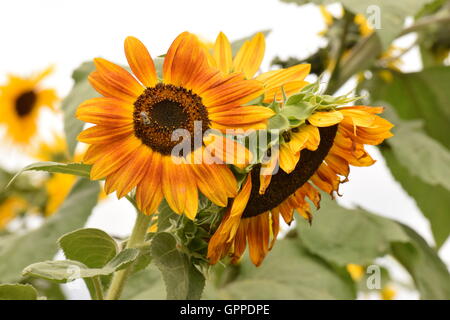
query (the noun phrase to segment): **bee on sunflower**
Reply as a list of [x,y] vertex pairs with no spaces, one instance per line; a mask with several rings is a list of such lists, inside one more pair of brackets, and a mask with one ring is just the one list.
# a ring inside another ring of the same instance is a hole
[[[158,78],[154,63],[145,46],[137,38],[129,37],[125,40],[125,54],[134,76],[121,67],[101,58],[94,59],[97,70],[88,76],[91,84],[104,97],[91,99],[80,105],[77,111],[77,118],[96,125],[83,131],[78,137],[79,141],[90,144],[83,159],[85,163],[92,164],[91,179],[105,179],[105,193],[116,191],[119,199],[135,189],[136,204],[141,211],[147,214],[154,213],[164,197],[173,211],[193,219],[197,215],[199,190],[215,204],[225,207],[229,199],[236,196],[238,189],[237,181],[227,164],[246,165],[251,160],[251,154],[243,145],[222,135],[228,129],[251,128],[264,128],[273,111],[265,106],[248,104],[264,93],[264,84],[258,80],[250,79],[239,69],[224,73],[210,65],[212,59],[206,48],[195,35],[185,32],[175,39],[164,58],[162,80]],[[201,135],[200,141],[189,141],[190,152],[182,155],[172,153],[181,140],[173,137],[179,128],[192,137]]]
[[6,127],[6,136],[15,144],[26,146],[36,134],[37,130],[37,121],[41,107],[49,107],[54,110],[58,98],[55,90],[50,88],[42,88],[41,83],[54,69],[50,67],[45,70],[29,77],[21,77],[14,75],[9,75],[6,84],[0,86],[0,108],[2,115],[0,118],[0,123]]

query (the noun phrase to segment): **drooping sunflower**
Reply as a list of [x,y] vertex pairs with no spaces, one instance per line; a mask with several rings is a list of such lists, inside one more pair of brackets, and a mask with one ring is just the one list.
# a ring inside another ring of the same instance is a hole
[[381,107],[354,106],[339,108],[330,112],[319,111],[312,114],[305,123],[284,133],[278,157],[280,168],[278,172],[268,178],[260,174],[261,167],[257,167],[251,171],[237,196],[228,208],[220,225],[210,240],[207,256],[213,264],[227,255],[232,256],[232,262],[238,262],[248,243],[250,258],[255,265],[259,266],[275,242],[279,229],[280,215],[287,224],[292,223],[294,210],[309,221],[313,218],[307,198],[319,209],[321,190],[332,195],[337,192],[341,183],[348,181],[349,166],[371,166],[375,161],[364,149],[364,144],[377,145],[393,135],[389,132],[393,126],[390,122],[378,116],[382,111]]
[[[125,40],[125,54],[135,77],[119,66],[103,59],[94,59],[97,69],[89,77],[91,84],[103,97],[89,100],[80,105],[77,111],[77,118],[97,125],[87,129],[79,135],[78,140],[90,145],[84,157],[85,162],[92,165],[91,180],[106,178],[105,190],[108,194],[116,190],[118,197],[123,197],[136,187],[136,201],[139,208],[147,214],[153,214],[164,197],[175,212],[194,219],[198,206],[198,190],[219,206],[226,206],[229,198],[237,195],[237,181],[226,163],[241,165],[237,159],[244,157],[244,164],[252,157],[242,145],[217,133],[207,133],[209,129],[225,130],[240,128],[262,128],[274,112],[265,106],[250,106],[246,104],[264,93],[261,81],[246,79],[242,72],[224,74],[209,64],[207,50],[193,33],[184,32],[175,39],[164,58],[163,79],[158,79],[153,60],[144,45],[137,38],[129,37]],[[195,138],[188,144],[192,152],[184,155],[172,154],[181,141],[172,138],[178,128]],[[193,143],[197,134],[205,137],[198,143]],[[204,151],[210,147],[214,151],[205,155]],[[200,161],[191,161],[200,157]]]
[[39,83],[53,71],[51,67],[42,72],[27,78],[13,75],[9,75],[7,83],[0,87],[0,109],[1,111],[0,122],[6,126],[6,133],[12,142],[22,145],[26,145],[36,133],[37,129],[37,121],[39,113],[41,107],[47,106],[53,109],[58,98],[55,89],[42,88]]
[[283,93],[288,96],[297,92],[309,83],[303,79],[309,74],[311,68],[310,64],[299,64],[288,68],[268,71],[260,74],[255,77],[255,75],[260,68],[265,52],[265,37],[263,33],[259,32],[249,40],[246,40],[233,58],[231,44],[225,34],[221,32],[216,39],[212,52],[212,56],[209,60],[210,64],[221,70],[224,74],[228,74],[232,72],[243,72],[247,79],[254,79],[264,83],[264,92],[263,103],[271,103],[274,99],[278,100],[282,98]]

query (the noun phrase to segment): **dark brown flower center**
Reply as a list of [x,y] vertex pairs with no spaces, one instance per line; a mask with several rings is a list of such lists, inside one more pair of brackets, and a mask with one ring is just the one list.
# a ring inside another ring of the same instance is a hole
[[24,92],[17,97],[15,103],[15,108],[16,112],[19,117],[24,117],[31,113],[34,107],[37,100],[37,94],[33,91],[32,90]]
[[320,136],[321,140],[319,146],[314,152],[306,149],[302,150],[300,158],[294,170],[289,174],[285,172],[280,168],[278,172],[271,178],[271,182],[263,195],[259,194],[260,182],[259,178],[260,170],[260,166],[255,167],[251,172],[252,188],[249,200],[242,216],[244,218],[253,217],[268,211],[278,206],[299,188],[310,179],[322,163],[333,144],[336,134],[338,125],[319,128]]
[[[190,139],[191,147],[194,148],[194,135],[202,135],[209,127],[210,122],[206,108],[202,103],[201,97],[184,88],[168,84],[163,84],[159,83],[155,87],[147,88],[138,98],[134,104],[134,125],[135,135],[142,140],[142,142],[154,150],[166,155],[171,154],[173,148],[184,139],[184,135],[178,134],[184,132],[190,135]],[[181,129],[185,131],[179,131],[174,136],[174,131]]]

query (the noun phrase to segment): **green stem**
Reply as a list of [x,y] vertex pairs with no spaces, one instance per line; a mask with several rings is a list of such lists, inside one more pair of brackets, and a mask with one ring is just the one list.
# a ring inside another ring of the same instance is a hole
[[[137,210],[137,215],[134,227],[130,237],[127,243],[126,248],[135,248],[139,247],[144,243],[146,234],[151,220],[151,216],[142,214]],[[132,266],[131,264],[128,268],[115,272],[112,279],[106,298],[106,300],[115,300],[119,299],[123,289],[126,280],[131,270]]]
[[103,291],[103,289],[99,276],[96,276],[92,278],[93,283],[96,295],[96,299],[99,300],[104,300]]
[[345,51],[345,45],[347,37],[348,29],[351,22],[351,15],[346,11],[344,15],[344,19],[345,23],[341,31],[341,36],[337,47],[335,51],[335,64],[330,77],[325,93],[329,94],[330,92],[334,90],[334,85],[338,80],[340,76],[341,68],[341,61]]

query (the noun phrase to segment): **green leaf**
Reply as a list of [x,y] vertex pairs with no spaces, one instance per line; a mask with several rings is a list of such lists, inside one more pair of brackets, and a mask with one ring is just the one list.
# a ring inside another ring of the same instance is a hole
[[[372,0],[340,0],[339,2],[347,9],[356,14],[359,13],[364,14],[370,22],[376,22],[376,19],[379,19],[380,25],[376,31],[380,38],[384,49],[387,49],[390,44],[399,34],[403,27],[406,16],[412,16],[422,8],[430,0],[405,0],[401,1],[383,0],[379,0],[375,2]],[[335,0],[312,0],[313,3],[326,5],[337,2]],[[308,2],[304,0],[282,0],[283,2],[294,3],[302,5]]]
[[356,288],[350,277],[343,268],[335,268],[320,258],[312,255],[297,241],[292,239],[283,239],[278,241],[261,266],[254,267],[248,259],[241,259],[240,272],[236,279],[223,287],[212,291],[208,290],[205,298],[210,299],[306,299],[356,299]]
[[69,154],[73,157],[77,143],[76,138],[83,128],[84,124],[85,123],[75,118],[77,108],[83,101],[100,96],[92,87],[88,81],[87,78],[90,73],[95,70],[94,62],[85,62],[73,72],[72,77],[75,83],[70,93],[66,96],[62,102],[62,108],[64,115],[64,129],[66,137]]
[[61,173],[70,174],[78,176],[85,177],[89,178],[90,175],[91,165],[80,163],[72,163],[64,164],[66,163],[48,162],[37,162],[27,166],[21,170],[11,179],[6,187],[7,188],[12,185],[15,180],[25,171],[43,171],[53,173]]
[[128,300],[162,300],[166,298],[165,290],[166,291],[164,282],[162,278],[161,273],[156,267],[156,266],[152,264],[147,268],[136,273],[130,276],[125,286],[122,294],[121,299]]
[[37,292],[34,287],[28,284],[0,284],[0,300],[37,300]]
[[275,129],[282,130],[286,130],[290,128],[290,123],[288,119],[285,115],[281,114],[277,114],[275,115],[269,119],[268,128],[271,130]]
[[70,260],[75,260],[81,262],[90,268],[100,268],[106,265],[110,260],[116,256],[119,249],[114,239],[103,231],[98,229],[89,228],[87,229],[80,229],[67,234],[66,234],[58,240],[59,246],[62,248],[66,258]]
[[419,177],[425,182],[431,185],[436,186],[440,185],[450,191],[450,151],[438,142],[425,134],[417,124],[410,122],[402,122],[396,126],[393,137],[388,140],[388,143],[391,147],[396,158],[404,167],[408,169],[410,174],[414,176]]
[[[231,42],[232,53],[233,57],[237,54],[238,51],[242,46],[245,42],[250,40],[258,33],[254,33],[254,34]],[[271,30],[269,29],[268,29],[260,31],[264,34],[265,38],[266,37],[270,34]]]
[[312,114],[316,107],[313,104],[303,101],[295,104],[286,104],[281,110],[281,114],[283,115],[290,120],[292,119],[304,121]]
[[104,276],[109,275],[130,265],[137,257],[139,253],[139,250],[130,248],[122,251],[118,255],[102,268],[90,268],[78,261],[70,260],[47,261],[35,263],[28,266],[23,270],[23,275],[37,277],[49,280],[63,283],[75,280],[81,278],[90,278],[98,276]]
[[392,80],[386,82],[376,72],[371,80],[366,82],[364,86],[370,93],[370,99],[372,103],[380,102],[386,102],[393,107],[400,118],[407,120],[419,119],[424,121],[424,129],[431,137],[437,140],[450,150],[450,139],[448,139],[448,125],[450,122],[450,90],[448,90],[448,83],[450,83],[450,67],[446,66],[427,68],[422,71],[413,73],[402,73],[391,71]]
[[159,232],[164,231],[168,229],[172,226],[172,221],[176,221],[178,220],[180,216],[170,209],[170,208],[166,200],[164,199],[158,208],[158,212],[157,229]]
[[34,262],[50,259],[55,255],[58,249],[56,241],[64,234],[75,229],[82,227],[85,223],[97,201],[99,190],[99,184],[85,179],[80,179],[74,186],[66,199],[57,212],[53,216],[46,220],[42,226],[27,233],[10,236],[0,239],[0,282],[11,282],[20,280],[21,272],[26,266]]
[[345,266],[350,263],[363,265],[372,263],[375,258],[382,256],[390,252],[390,245],[392,241],[403,242],[409,241],[409,239],[398,225],[393,221],[375,215],[361,209],[347,209],[340,206],[334,201],[329,199],[328,195],[323,194],[321,204],[321,209],[314,214],[314,219],[311,227],[304,219],[298,219],[297,229],[299,234],[299,238],[307,250],[316,255],[330,262],[341,266]]
[[167,295],[167,299],[185,299],[189,300],[200,299],[205,283],[205,279],[203,275],[191,262],[188,256],[178,250],[176,240],[170,233],[163,232],[156,234],[152,240],[151,253],[155,264],[162,273],[166,288]]
[[450,275],[446,266],[441,260],[435,251],[427,245],[424,239],[419,236],[415,231],[405,225],[401,225],[404,230],[408,235],[410,239],[410,243],[393,243],[392,248],[393,254],[408,271],[411,275],[421,295],[421,299],[435,299],[450,300]]
[[[58,244],[62,249],[67,259],[81,262],[89,268],[103,268],[109,261],[115,257],[119,249],[114,239],[102,230],[89,228],[87,229],[80,229],[67,234],[62,237],[58,240]],[[93,299],[98,297],[91,279],[85,279],[86,284]],[[110,281],[110,277],[102,277],[102,283],[106,286],[108,286]]]
[[392,150],[386,146],[381,149],[384,158],[394,177],[408,194],[413,197],[420,209],[430,222],[431,228],[436,244],[438,248],[443,245],[450,234],[450,216],[449,212],[450,204],[450,192],[442,187],[438,186],[433,186],[426,183],[419,178],[411,174],[401,163],[395,156]]

